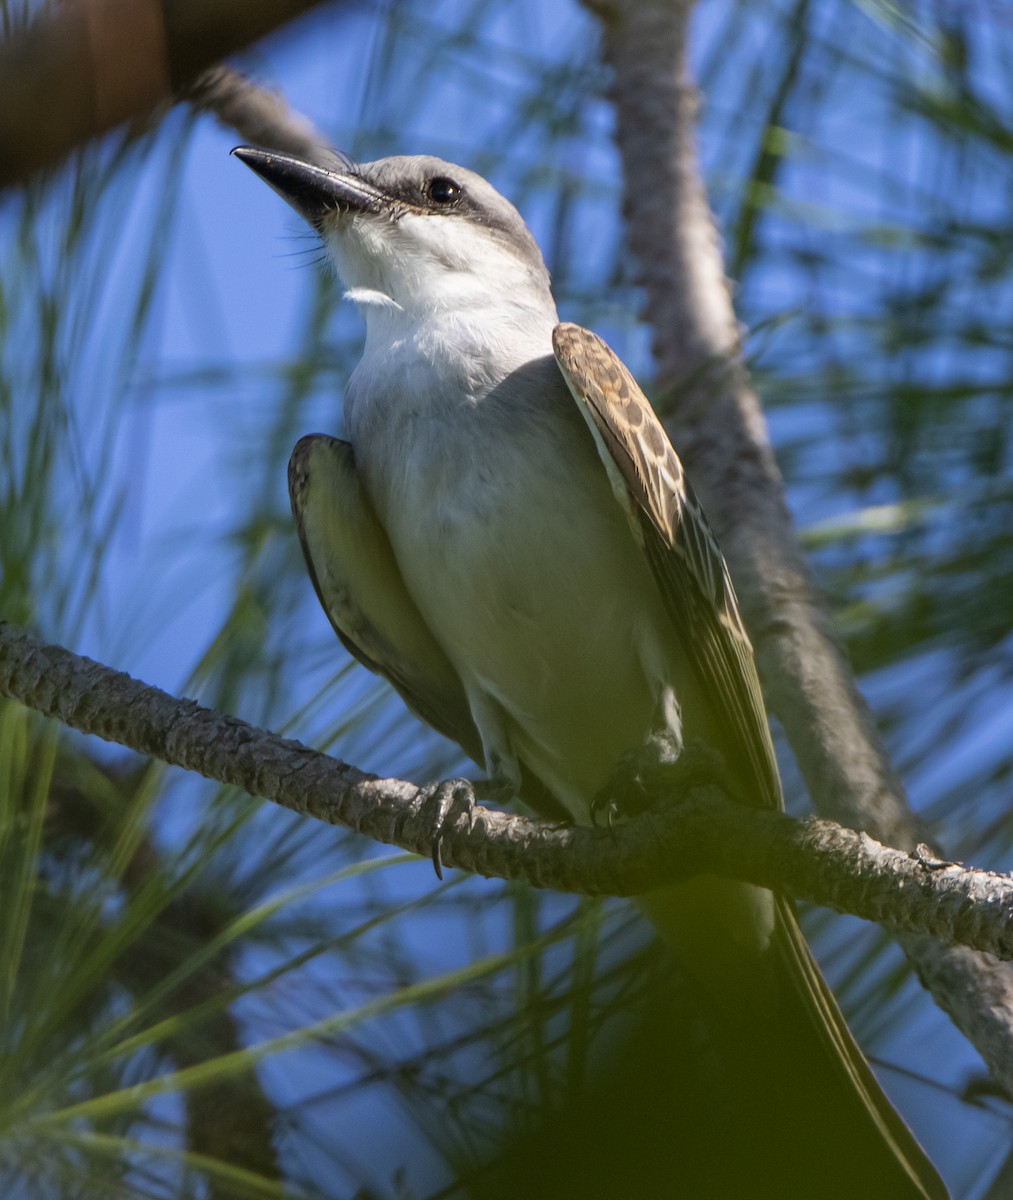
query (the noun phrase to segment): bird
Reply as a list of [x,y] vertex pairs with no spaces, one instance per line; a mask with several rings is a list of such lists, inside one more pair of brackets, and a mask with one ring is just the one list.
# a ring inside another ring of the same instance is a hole
[[[312,159],[245,145],[232,152],[309,222],[366,326],[362,355],[344,389],[343,438],[313,433],[297,442],[289,466],[290,499],[307,568],[322,607],[348,652],[391,683],[412,712],[463,749],[504,797],[519,797],[544,816],[586,824],[634,816],[657,773],[702,764],[736,800],[772,810],[783,806],[778,767],[752,651],[726,561],[669,437],[629,369],[596,333],[559,319],[542,253],[517,209],[480,174],[428,155],[394,156],[363,164],[337,154]],[[757,1115],[766,1095],[795,1094],[818,1160],[834,1164],[812,1193],[774,1185],[771,1195],[945,1197],[948,1193],[934,1166],[884,1094],[825,983],[786,898],[743,883],[703,876],[641,897],[642,907],[699,982],[737,1045],[751,1047]],[[469,786],[453,781],[432,796],[440,822],[473,799]],[[782,1069],[790,1081],[779,1093],[771,1081]]]

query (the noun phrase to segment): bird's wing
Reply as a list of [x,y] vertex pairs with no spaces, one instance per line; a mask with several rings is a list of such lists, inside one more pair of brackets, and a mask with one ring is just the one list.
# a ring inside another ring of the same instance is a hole
[[483,764],[482,746],[460,678],[428,628],[405,587],[386,534],[368,500],[355,467],[352,447],[348,442],[315,433],[301,438],[290,457],[288,477],[290,500],[306,564],[318,598],[344,647],[370,670],[386,678],[418,717],[457,743],[477,762]]
[[[350,443],[318,433],[301,438],[291,455],[288,472],[290,501],[307,568],[319,601],[345,648],[368,669],[385,677],[416,716],[462,747],[471,759],[484,768],[483,747],[460,676],[424,621],[406,587],[388,539],[361,484]],[[541,782],[521,765],[521,799],[548,819],[565,820],[566,811]]]
[[709,524],[685,476],[684,469],[650,403],[620,359],[597,335],[575,324],[559,324],[553,332],[553,345],[558,365],[590,429],[616,495],[647,558],[678,637],[694,667],[722,733],[722,747],[735,774],[743,776],[759,785],[759,802],[772,808],[782,804],[779,776],[751,646],[742,621],[728,569]]
[[[561,323],[552,333],[558,364],[593,435],[615,493],[648,560],[676,631],[723,728],[725,751],[745,760],[759,784],[759,801],[773,807],[781,804],[780,783],[751,647],[744,628],[725,561],[676,455],[648,400],[620,360],[600,338],[579,326]],[[821,1048],[837,1066],[848,1112],[867,1130],[869,1122],[906,1176],[903,1194],[945,1200],[947,1191],[923,1151],[883,1093],[847,1025],[802,936],[789,900],[775,897],[774,947]],[[792,1026],[791,1037],[800,1038],[803,1032]]]

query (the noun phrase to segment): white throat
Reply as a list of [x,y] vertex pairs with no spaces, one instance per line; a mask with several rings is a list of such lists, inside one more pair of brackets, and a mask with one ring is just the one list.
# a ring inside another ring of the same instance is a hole
[[463,219],[406,214],[395,222],[356,217],[334,231],[326,242],[338,274],[347,286],[346,296],[357,304],[367,325],[366,354],[389,352],[404,343],[416,343],[427,354],[442,349],[468,357],[492,355],[512,362],[551,352],[549,336],[558,319],[544,271],[537,273],[491,230]]

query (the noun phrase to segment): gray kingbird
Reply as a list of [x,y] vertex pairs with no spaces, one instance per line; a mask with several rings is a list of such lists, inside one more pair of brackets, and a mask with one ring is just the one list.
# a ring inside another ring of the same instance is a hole
[[[433,157],[393,157],[366,164],[320,164],[245,146],[233,152],[310,222],[366,323],[364,350],[344,392],[345,441],[314,434],[297,443],[290,465],[290,496],[306,560],[319,599],[345,647],[368,668],[386,677],[412,710],[539,811],[585,823],[635,755],[671,762],[685,745],[709,747],[720,759],[729,789],[744,803],[781,807],[781,785],[753,657],[725,561],[660,422],[629,371],[600,338],[575,324],[560,324],[540,250],[517,210],[481,176]],[[855,1161],[894,1196],[946,1197],[945,1186],[876,1081],[811,956],[788,901],[748,885],[705,877],[646,897],[644,908],[725,1010],[764,1026],[774,1003],[791,1008],[799,1046],[815,1031],[828,1088],[847,1093]]]

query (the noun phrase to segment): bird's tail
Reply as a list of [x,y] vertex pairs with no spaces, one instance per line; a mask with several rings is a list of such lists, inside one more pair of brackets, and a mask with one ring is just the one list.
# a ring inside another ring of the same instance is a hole
[[756,1156],[755,1194],[791,1197],[860,1197],[864,1200],[946,1200],[949,1193],[932,1164],[884,1093],[846,1023],[804,940],[790,901],[753,886],[703,876],[644,897],[641,905],[701,986],[721,1056],[729,1064],[735,1103],[727,1144],[729,1152]]

